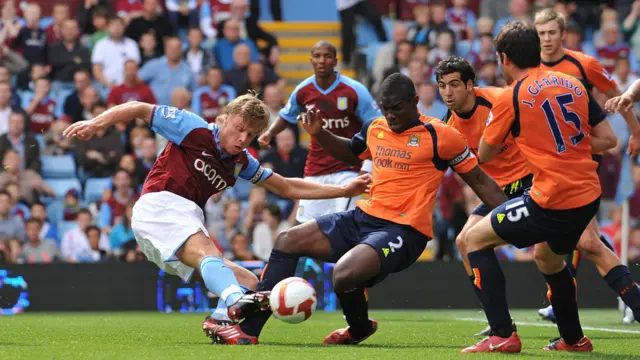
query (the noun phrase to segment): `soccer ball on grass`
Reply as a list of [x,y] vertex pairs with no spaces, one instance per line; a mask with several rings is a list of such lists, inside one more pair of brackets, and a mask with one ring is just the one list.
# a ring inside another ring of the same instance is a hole
[[291,277],[283,280],[276,284],[271,292],[270,301],[270,305],[274,316],[279,319],[287,323],[296,324],[307,320],[315,310],[317,305],[317,298],[315,290],[306,280],[298,277]]

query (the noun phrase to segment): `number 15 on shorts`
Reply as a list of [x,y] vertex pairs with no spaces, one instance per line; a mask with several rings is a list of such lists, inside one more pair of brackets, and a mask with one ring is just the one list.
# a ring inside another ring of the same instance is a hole
[[[505,206],[506,215],[507,219],[511,222],[516,222],[520,221],[523,217],[525,218],[529,216],[529,212],[525,205],[523,200],[520,200],[513,203],[509,204]],[[504,220],[505,214],[501,213],[497,213],[497,218],[500,223]]]

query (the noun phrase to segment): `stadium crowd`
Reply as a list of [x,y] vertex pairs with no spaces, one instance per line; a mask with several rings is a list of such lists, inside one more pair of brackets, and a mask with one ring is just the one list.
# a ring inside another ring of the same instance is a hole
[[[280,51],[276,37],[260,28],[257,2],[244,0],[223,1],[127,0],[112,1],[84,0],[76,12],[65,4],[54,4],[52,14],[43,14],[37,2],[3,1],[0,16],[0,152],[3,166],[0,176],[0,263],[137,261],[145,259],[134,239],[130,224],[131,211],[146,176],[167,142],[139,121],[109,129],[86,142],[69,141],[60,134],[71,123],[95,117],[112,106],[134,100],[171,105],[192,111],[213,123],[223,107],[238,94],[255,91],[271,109],[273,121],[285,102],[285,81],[276,74]],[[564,46],[597,57],[624,91],[638,76],[640,52],[640,1],[594,2],[586,1],[512,0],[506,8],[500,0],[349,0],[336,0],[343,24],[352,27],[354,13],[366,14],[380,40],[391,40],[378,45],[369,69],[357,67],[374,95],[386,75],[401,71],[414,81],[420,97],[419,109],[427,115],[443,118],[448,109],[440,99],[432,70],[445,57],[454,53],[472,61],[478,73],[477,86],[503,86],[493,48],[493,36],[509,19],[532,18],[533,11],[552,6],[571,20]],[[234,189],[212,196],[204,210],[209,233],[228,258],[235,260],[267,260],[277,233],[295,224],[296,204],[240,181]],[[437,259],[455,259],[455,239],[478,200],[456,175],[450,172],[442,183],[436,216]],[[615,201],[626,144],[622,141],[617,148],[607,153],[600,173],[603,193],[600,217],[603,232],[619,247],[621,235],[621,209]],[[271,150],[260,150],[256,143],[249,151],[279,174],[289,177],[303,177],[306,151],[300,144],[297,127],[279,133]],[[530,252],[501,247],[502,258],[530,262],[534,256]],[[630,259],[640,259],[640,222],[631,232]],[[617,114],[609,118],[620,139],[629,138],[624,121]],[[640,191],[630,198],[632,220],[640,218]],[[351,54],[350,33],[343,31],[343,48]],[[272,1],[271,10],[275,19],[282,19],[277,1]],[[640,165],[631,167],[635,183],[640,186]],[[393,23],[388,37],[380,19]]]

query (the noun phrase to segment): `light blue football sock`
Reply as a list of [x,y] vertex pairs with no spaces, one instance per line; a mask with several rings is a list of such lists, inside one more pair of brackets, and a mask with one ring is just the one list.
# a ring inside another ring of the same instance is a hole
[[[231,321],[227,313],[227,307],[226,303],[221,299],[223,298],[219,298],[219,300],[217,304],[216,309],[212,312],[211,317],[217,320],[224,321]],[[250,290],[250,289],[243,285],[239,285],[243,292],[244,293],[245,293]]]
[[200,263],[200,273],[208,290],[220,297],[220,298],[227,306],[236,302],[244,293],[237,281],[232,270],[224,264],[224,260],[218,257],[212,256],[205,256]]

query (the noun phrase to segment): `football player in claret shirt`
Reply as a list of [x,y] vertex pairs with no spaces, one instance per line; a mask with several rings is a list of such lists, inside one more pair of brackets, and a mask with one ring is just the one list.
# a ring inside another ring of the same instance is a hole
[[[520,249],[535,245],[536,264],[544,276],[548,286],[548,297],[554,309],[561,338],[544,347],[547,351],[592,351],[593,347],[589,339],[583,335],[578,313],[575,279],[564,261],[564,256],[574,250],[582,234],[598,209],[601,191],[596,162],[591,157],[592,152],[604,151],[616,144],[615,136],[602,110],[579,80],[563,73],[545,70],[540,67],[540,40],[534,26],[522,21],[506,23],[496,38],[496,49],[505,79],[510,84],[494,103],[479,145],[478,155],[480,163],[488,163],[500,154],[509,135],[513,137],[534,176],[531,187],[523,195],[510,200],[499,206],[470,229],[466,235],[468,258],[474,277],[474,291],[481,301],[491,329],[489,337],[470,347],[463,349],[462,353],[485,352],[521,352],[521,344],[507,306],[504,276],[494,250],[497,245],[512,244]],[[623,271],[617,273],[614,287],[627,287],[634,281]]]
[[[403,271],[416,261],[433,235],[431,220],[437,191],[448,167],[452,167],[489,207],[494,207],[507,199],[494,181],[479,168],[475,157],[469,150],[463,136],[456,130],[431,117],[421,115],[417,108],[418,99],[413,82],[405,75],[394,73],[382,82],[380,103],[384,116],[365,122],[360,131],[351,139],[334,134],[324,127],[321,111],[313,108],[302,115],[304,127],[330,155],[346,163],[357,165],[364,158],[372,157],[374,182],[368,200],[358,200],[356,209],[318,217],[279,234],[258,288],[262,290],[271,289],[281,280],[294,275],[299,258],[303,256],[336,263],[333,273],[334,288],[349,327],[331,332],[324,340],[325,344],[347,345],[359,343],[375,333],[378,322],[369,318],[365,289],[383,281],[389,274]],[[257,338],[270,315],[270,310],[250,314],[237,328],[252,339]]]
[[224,107],[237,96],[234,88],[228,85],[223,85],[223,73],[221,68],[217,67],[211,67],[207,70],[206,85],[195,90],[192,102],[192,111],[205,119],[209,123],[213,123]]
[[[572,51],[564,48],[562,42],[566,35],[566,19],[559,13],[551,9],[546,9],[536,13],[534,23],[541,42],[541,58],[542,68],[560,72],[573,76],[581,80],[589,92],[595,89],[610,98],[621,94],[616,83],[598,61],[592,57],[577,51]],[[595,218],[589,225],[583,236],[581,243],[594,245],[588,246],[584,255],[593,259],[594,252],[591,248],[603,246],[594,243],[599,241],[606,247],[613,250],[607,240],[599,232]],[[636,154],[640,149],[640,126],[633,111],[626,111],[622,113],[632,135],[629,141],[629,151]],[[576,276],[582,253],[577,250],[568,255],[567,261],[574,276]],[[538,310],[538,314],[544,319],[555,321],[555,317],[551,306]],[[602,159],[602,153],[594,153],[594,159],[600,163]]]
[[[337,50],[333,45],[325,41],[321,41],[312,48],[310,62],[315,74],[298,85],[291,95],[288,102],[272,125],[259,139],[260,146],[268,147],[273,137],[290,124],[297,124],[299,115],[312,109],[318,109],[323,119],[324,128],[334,134],[342,137],[351,138],[359,131],[363,123],[381,116],[381,112],[370,93],[362,84],[335,71]],[[360,164],[347,164],[333,158],[321,144],[312,136],[304,172],[305,179],[324,184],[344,184],[357,176],[361,168]],[[296,219],[299,223],[303,223],[317,216],[354,209],[359,196],[352,199],[347,198],[315,201],[300,200]],[[366,161],[362,168],[366,172],[371,163]]]
[[[207,289],[220,297],[219,307],[228,307],[229,318],[240,320],[252,311],[268,306],[267,294],[247,292],[248,288],[254,288],[258,280],[252,273],[222,258],[222,254],[211,240],[204,224],[203,206],[212,195],[233,187],[238,177],[245,179],[283,197],[304,198],[350,197],[363,192],[370,180],[370,175],[364,175],[344,186],[322,185],[295,178],[284,178],[263,167],[247,152],[246,147],[267,126],[270,116],[268,108],[253,95],[243,95],[228,105],[216,124],[208,124],[200,117],[188,111],[166,106],[156,106],[139,102],[131,102],[113,107],[94,119],[75,123],[65,130],[64,135],[87,140],[100,130],[133,119],[145,119],[154,131],[170,141],[156,161],[145,181],[141,196],[133,208],[131,226],[137,241],[147,258],[169,273],[177,275],[188,282],[195,273],[202,278]],[[208,336],[217,337],[208,331],[214,326],[230,322],[207,317],[202,328]]]

